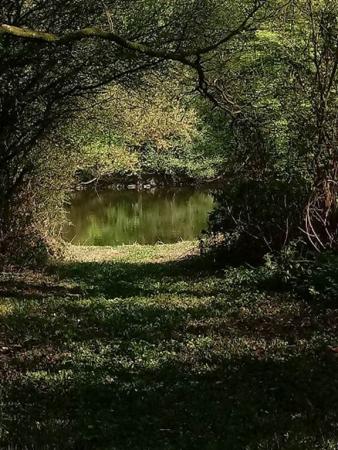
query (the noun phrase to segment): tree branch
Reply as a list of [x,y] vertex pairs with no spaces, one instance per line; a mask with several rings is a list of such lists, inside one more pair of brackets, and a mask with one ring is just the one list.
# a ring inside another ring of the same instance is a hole
[[262,0],[257,2],[255,6],[238,27],[233,30],[226,33],[223,38],[212,44],[204,47],[198,47],[189,51],[182,52],[178,51],[160,50],[155,49],[145,44],[129,40],[111,31],[106,31],[93,27],[89,27],[76,31],[72,31],[61,35],[5,24],[0,24],[0,35],[7,35],[28,40],[38,41],[44,43],[52,43],[60,45],[83,40],[89,38],[94,38],[112,42],[121,47],[136,52],[144,54],[148,56],[167,60],[171,60],[181,62],[187,65],[188,58],[208,53],[216,49],[223,44],[229,41],[234,37],[247,29],[251,24],[252,20],[256,14],[264,5],[266,1]]

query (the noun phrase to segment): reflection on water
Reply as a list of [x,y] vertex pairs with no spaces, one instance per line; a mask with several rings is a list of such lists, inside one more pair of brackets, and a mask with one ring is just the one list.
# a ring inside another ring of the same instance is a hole
[[85,191],[74,194],[69,211],[69,219],[72,225],[67,226],[64,231],[64,238],[74,244],[81,245],[91,245],[102,246],[138,243],[143,244],[153,244],[157,242],[172,243],[181,240],[191,240],[197,238],[206,225],[208,216],[213,206],[213,199],[209,192],[201,190],[197,191],[190,188],[182,189],[163,189],[152,192],[146,191],[141,192],[133,191],[106,191],[98,193]]

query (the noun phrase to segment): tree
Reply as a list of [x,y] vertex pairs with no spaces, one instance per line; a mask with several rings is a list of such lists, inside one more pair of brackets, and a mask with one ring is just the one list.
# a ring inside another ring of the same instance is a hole
[[[79,98],[100,91],[106,84],[138,82],[138,73],[160,68],[164,70],[173,61],[183,63],[198,72],[200,90],[206,91],[202,66],[202,57],[218,48],[252,26],[255,17],[266,2],[242,2],[218,1],[181,0],[161,2],[146,0],[110,1],[100,4],[93,0],[79,1],[17,0],[4,0],[0,7],[0,116],[0,254],[5,252],[9,241],[22,226],[19,207],[25,199],[24,188],[31,173],[35,170],[36,152],[42,149],[35,144],[50,131],[77,111]],[[29,215],[29,205],[25,205],[24,216]]]
[[[332,247],[337,246],[338,228],[338,91],[338,6],[336,2],[329,0],[318,2],[311,0],[306,0],[302,6],[300,13],[302,19],[307,26],[308,32],[303,36],[304,50],[308,63],[305,67],[296,66],[295,70],[302,85],[300,87],[307,93],[311,110],[311,114],[308,126],[310,125],[310,138],[313,143],[313,160],[312,164],[314,176],[312,191],[306,207],[305,220],[305,231],[312,244],[318,251],[328,246]],[[305,73],[304,67],[309,68]]]
[[[233,51],[219,57],[218,61],[210,67],[207,84],[216,104],[230,116],[234,142],[233,165],[237,177],[262,182],[269,188],[276,180],[296,186],[301,184],[308,197],[298,196],[300,214],[295,215],[299,223],[291,234],[288,221],[284,221],[285,244],[295,238],[306,238],[308,244],[319,252],[327,248],[337,248],[338,226],[337,151],[338,97],[337,93],[338,77],[338,3],[330,0],[303,0],[296,2],[292,1],[281,10],[281,14],[265,21],[255,33],[235,42]],[[229,70],[223,71],[225,58]]]

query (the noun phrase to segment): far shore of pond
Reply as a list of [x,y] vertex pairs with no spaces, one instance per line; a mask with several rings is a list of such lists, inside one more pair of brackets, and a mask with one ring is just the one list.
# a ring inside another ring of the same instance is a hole
[[132,176],[118,177],[111,177],[95,178],[87,180],[77,180],[72,189],[75,191],[84,190],[95,190],[99,191],[110,190],[115,190],[119,191],[124,190],[151,191],[156,189],[171,188],[202,188],[204,187],[213,188],[211,187],[220,188],[226,183],[226,177],[222,176],[211,179],[198,179],[183,177],[185,178],[174,178],[170,176],[158,175],[146,175],[148,176],[136,177]]

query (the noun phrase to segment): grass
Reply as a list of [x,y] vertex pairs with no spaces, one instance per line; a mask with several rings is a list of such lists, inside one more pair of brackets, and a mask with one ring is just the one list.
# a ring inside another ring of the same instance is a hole
[[70,248],[67,261],[49,268],[48,273],[2,274],[0,281],[0,401],[0,449],[68,449],[123,450],[134,449],[287,450],[338,449],[338,360],[333,350],[338,344],[338,315],[335,305],[312,303],[289,292],[277,290],[267,283],[264,269],[232,268],[219,272],[212,270],[207,262],[194,254],[194,243],[183,243],[173,245],[130,246],[115,248]]

